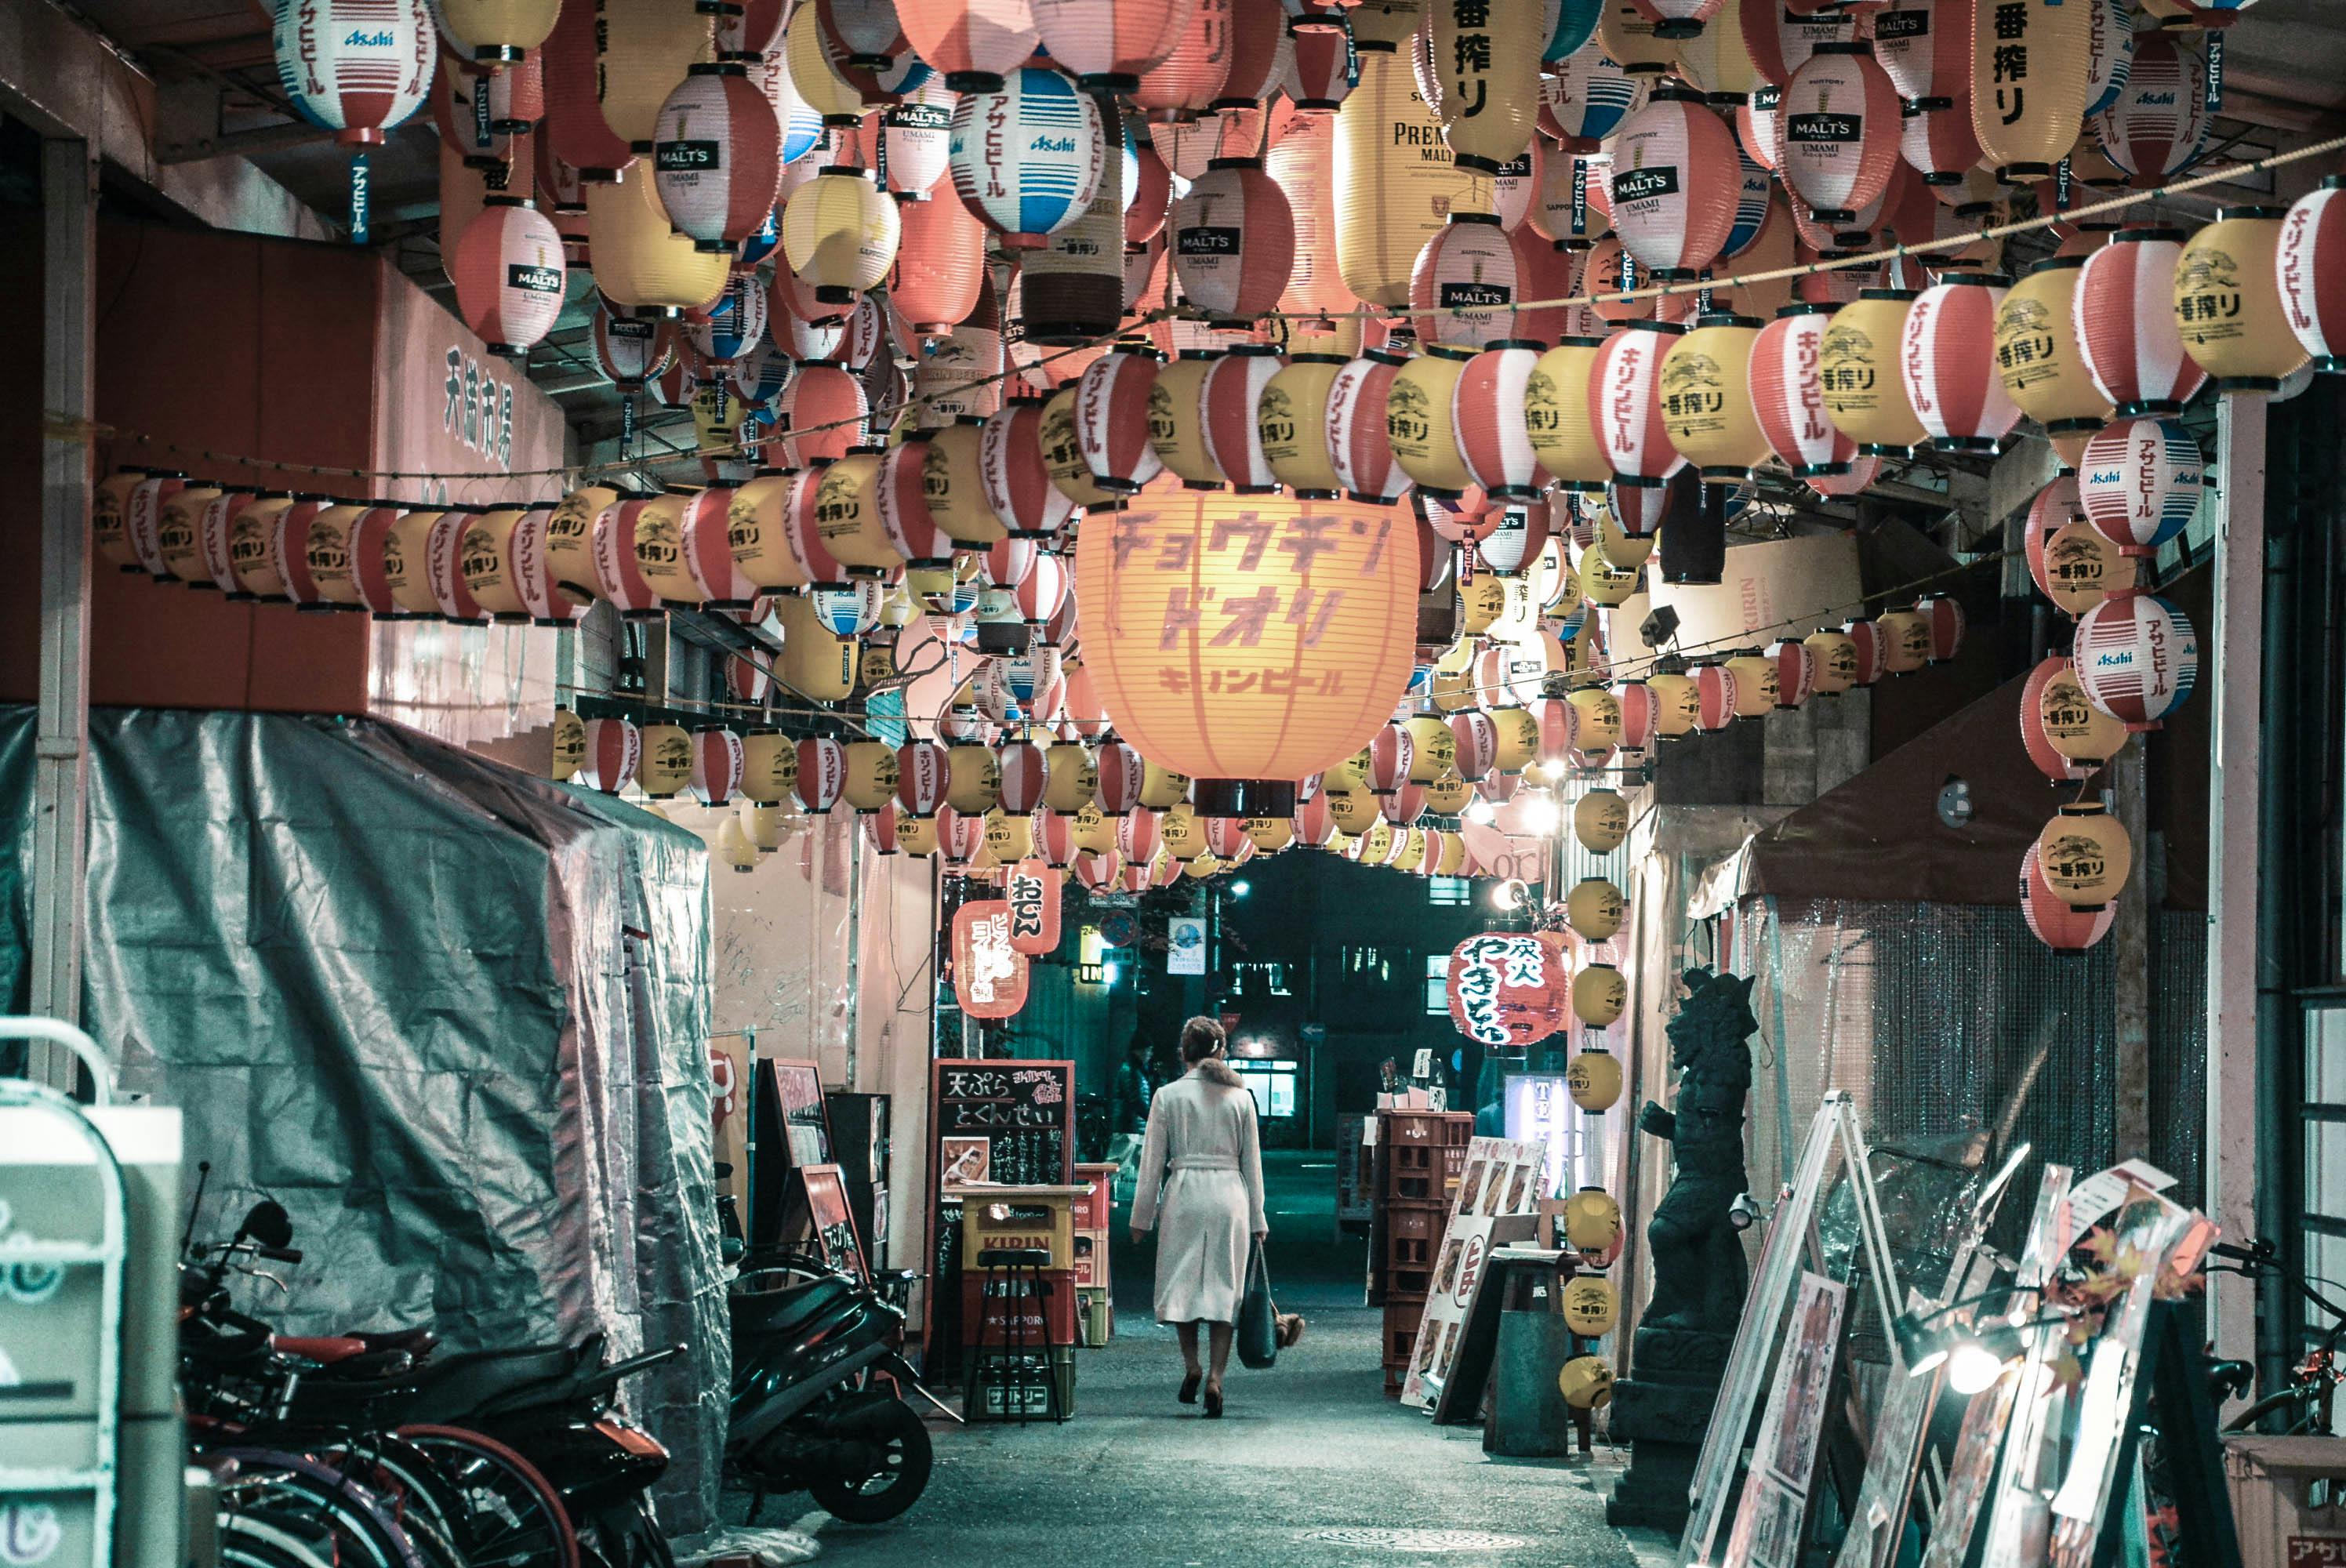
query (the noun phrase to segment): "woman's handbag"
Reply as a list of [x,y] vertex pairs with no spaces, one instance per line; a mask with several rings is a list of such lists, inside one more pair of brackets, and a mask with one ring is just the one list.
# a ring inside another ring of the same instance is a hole
[[1246,1283],[1235,1334],[1237,1352],[1243,1366],[1254,1369],[1267,1369],[1274,1365],[1281,1344],[1276,1309],[1271,1298],[1260,1242],[1250,1242]]

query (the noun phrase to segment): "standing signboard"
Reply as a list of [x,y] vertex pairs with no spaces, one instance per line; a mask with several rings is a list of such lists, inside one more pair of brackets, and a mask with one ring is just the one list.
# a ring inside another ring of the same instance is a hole
[[1847,1287],[1827,1277],[1803,1272],[1789,1329],[1724,1559],[1725,1568],[1798,1568],[1802,1560],[1810,1493],[1840,1351]]
[[980,1186],[1073,1184],[1075,1151],[1075,1064],[1072,1060],[944,1059],[933,1063],[927,1133],[932,1176],[927,1228],[931,1272],[924,1371],[933,1378],[947,1375],[958,1355],[963,1194]]
[[1535,1229],[1543,1149],[1536,1144],[1486,1137],[1471,1139],[1442,1245],[1435,1257],[1430,1288],[1401,1399],[1405,1405],[1427,1409],[1438,1399],[1455,1357],[1476,1282],[1494,1246],[1530,1240]]

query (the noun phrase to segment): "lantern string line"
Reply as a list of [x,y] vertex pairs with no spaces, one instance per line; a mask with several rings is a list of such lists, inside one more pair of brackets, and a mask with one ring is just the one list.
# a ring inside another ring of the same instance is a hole
[[[1907,256],[1920,256],[2127,210],[2138,204],[2189,192],[2346,149],[2346,136],[2339,136],[2069,209],[1985,226],[1964,233],[1733,276],[1511,303],[1503,308],[1514,312],[1627,302],[1796,279],[1880,264]],[[45,440],[87,444],[116,440],[187,458],[239,467],[353,480],[495,482],[551,478],[575,484],[636,472],[643,460],[507,471],[404,471],[306,464],[198,448],[56,411],[45,411],[41,432]],[[1032,365],[1009,366],[946,392],[918,393],[865,414],[696,451],[702,458],[753,457],[770,443],[849,429],[870,430],[892,424],[906,412],[928,410],[943,396],[963,397],[971,390],[1008,383],[1061,360],[1112,347],[1148,327],[1166,321],[1205,319],[1187,306],[1155,308],[1120,323],[1115,331],[1039,356]],[[1367,308],[1348,311],[1265,311],[1257,321],[1312,322],[1490,314],[1488,306],[1433,307],[1423,310]]]

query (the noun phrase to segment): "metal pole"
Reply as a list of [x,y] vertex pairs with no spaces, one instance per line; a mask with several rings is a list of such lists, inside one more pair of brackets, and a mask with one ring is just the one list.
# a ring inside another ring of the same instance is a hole
[[[2217,581],[2208,645],[2215,656],[2209,790],[2209,922],[2207,958],[2207,1084],[2203,1204],[2229,1238],[2244,1239],[2256,1235],[2258,1044],[2260,698],[2264,658],[2266,407],[2260,399],[2235,397],[2219,402],[2217,435]],[[2252,1358],[2256,1341],[2255,1286],[2238,1275],[2211,1275],[2208,1300],[2209,1331],[2218,1358]]]
[[[76,434],[44,442],[38,700],[36,759],[30,998],[32,1013],[78,1023],[86,906],[90,535],[92,449]],[[85,140],[54,139],[43,142],[44,271],[44,410],[49,417],[87,423],[93,415],[92,382],[97,165]],[[31,1078],[70,1090],[76,1074],[73,1057],[52,1046],[35,1043],[27,1064]]]
[[2114,1159],[2136,1158],[2148,1150],[2151,1131],[2150,1006],[2150,881],[2144,746],[2127,745],[2110,764],[2114,815],[2135,848],[2130,873],[2119,899],[2109,938],[2113,952],[2115,1076]]
[[860,819],[850,820],[849,901],[847,932],[845,1016],[844,1087],[852,1091],[859,1090],[860,970],[860,948],[863,896],[864,838]]

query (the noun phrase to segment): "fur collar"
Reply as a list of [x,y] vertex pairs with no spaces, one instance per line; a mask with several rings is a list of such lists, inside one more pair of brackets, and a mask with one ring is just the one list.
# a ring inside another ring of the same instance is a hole
[[1208,1057],[1194,1064],[1189,1074],[1229,1088],[1243,1088],[1241,1079],[1225,1059],[1218,1057]]

